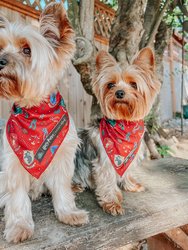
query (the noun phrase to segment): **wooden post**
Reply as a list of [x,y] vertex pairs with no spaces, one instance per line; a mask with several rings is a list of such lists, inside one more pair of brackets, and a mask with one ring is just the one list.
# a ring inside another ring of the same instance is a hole
[[175,117],[176,113],[176,98],[175,89],[174,74],[174,67],[173,52],[173,38],[171,37],[169,46],[169,50],[170,58],[169,56],[170,75],[170,79],[171,93],[172,107],[173,117]]

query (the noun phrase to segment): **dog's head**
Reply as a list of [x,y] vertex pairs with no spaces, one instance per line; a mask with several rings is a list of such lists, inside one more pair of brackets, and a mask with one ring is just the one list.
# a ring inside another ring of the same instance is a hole
[[39,29],[22,23],[9,23],[4,17],[0,17],[0,97],[12,100],[22,106],[30,106],[39,104],[43,100],[54,90],[58,82],[62,76],[62,72],[69,63],[73,55],[75,47],[74,38],[74,33],[71,27],[65,11],[62,4],[56,3],[52,3],[46,7],[46,8],[41,15]]
[[108,53],[104,51],[99,52],[96,59],[96,70],[95,74],[93,78],[92,85],[93,91],[97,98],[99,102],[102,111],[105,116],[111,119],[124,119],[128,121],[133,121],[137,120],[142,119],[147,115],[150,110],[156,96],[159,91],[160,87],[160,83],[157,79],[155,73],[154,60],[154,56],[153,51],[149,48],[143,48],[138,54],[130,65],[125,67],[117,63],[115,59]]

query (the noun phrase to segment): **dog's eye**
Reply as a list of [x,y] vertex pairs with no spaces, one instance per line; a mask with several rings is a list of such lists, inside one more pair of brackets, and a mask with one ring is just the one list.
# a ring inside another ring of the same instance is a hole
[[108,84],[108,89],[110,89],[114,87],[115,85],[116,84],[111,82],[109,83]]
[[131,86],[135,89],[137,89],[137,85],[136,82],[130,82]]
[[29,47],[25,47],[24,49],[23,47],[23,53],[28,56],[32,55],[31,54],[31,49]]

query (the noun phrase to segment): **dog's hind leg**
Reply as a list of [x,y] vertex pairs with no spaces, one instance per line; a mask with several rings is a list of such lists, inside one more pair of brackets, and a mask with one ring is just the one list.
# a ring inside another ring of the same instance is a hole
[[136,192],[140,192],[145,191],[145,188],[139,183],[134,179],[130,173],[125,173],[123,180],[122,182],[121,180],[120,187],[123,191]]

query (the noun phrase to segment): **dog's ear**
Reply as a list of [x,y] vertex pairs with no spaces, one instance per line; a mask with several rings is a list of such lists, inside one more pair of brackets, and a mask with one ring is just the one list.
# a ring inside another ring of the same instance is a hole
[[73,55],[75,50],[74,33],[69,21],[65,10],[62,3],[57,3],[53,2],[46,7],[42,13],[40,19],[40,32],[48,41],[55,50],[59,58],[65,59],[66,56],[69,60]]
[[103,51],[98,52],[97,56],[96,57],[96,71],[99,72],[105,68],[110,67],[112,67],[116,65],[117,63],[115,59],[107,52],[102,50]]
[[142,65],[150,68],[150,69],[154,70],[155,66],[155,58],[153,50],[149,47],[146,47],[139,51],[139,52],[135,59],[134,58],[133,64],[140,65]]

